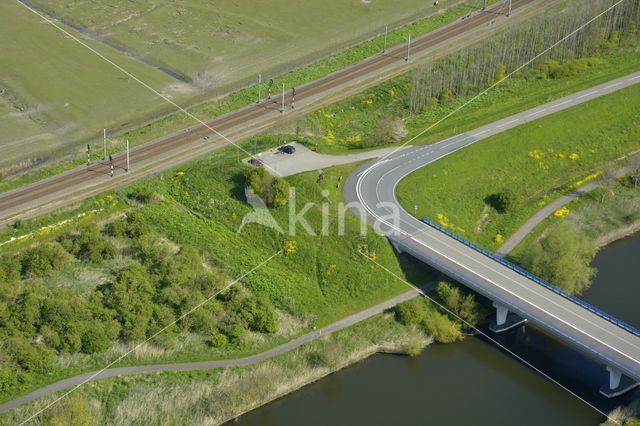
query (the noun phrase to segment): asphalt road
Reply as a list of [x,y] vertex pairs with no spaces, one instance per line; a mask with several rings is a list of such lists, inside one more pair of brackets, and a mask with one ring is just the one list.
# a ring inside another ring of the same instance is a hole
[[[131,150],[132,170],[128,173],[124,172],[125,160],[122,154],[113,156],[116,167],[116,178],[109,178],[109,161],[98,161],[89,166],[82,166],[61,174],[18,189],[0,194],[0,226],[9,224],[19,218],[23,219],[37,216],[116,187],[121,186],[227,146],[229,142],[215,134],[206,126],[197,125],[137,147]],[[364,61],[297,88],[296,93],[296,110],[287,109],[284,115],[280,114],[280,98],[274,95],[271,100],[251,105],[209,121],[207,125],[233,140],[240,140],[263,131],[281,120],[318,108],[332,96],[343,95],[354,87],[359,87],[365,82],[377,82],[384,75],[408,69],[411,65],[405,61],[406,46],[398,46]],[[464,45],[469,37],[480,37],[483,32],[496,31],[510,19],[514,19],[534,4],[544,5],[542,0],[514,0],[512,18],[504,17],[502,5],[498,4],[483,12],[479,12],[429,33],[412,41],[412,59],[435,54],[436,50],[453,43]],[[291,92],[287,91],[284,104],[291,105]]]
[[366,220],[388,236],[399,249],[411,254],[517,314],[604,364],[616,368],[635,380],[640,381],[640,337],[595,313],[517,273],[492,259],[421,222],[405,211],[398,203],[395,191],[398,182],[413,171],[485,138],[524,123],[640,82],[640,73],[635,73],[520,113],[432,145],[407,148],[358,169],[347,179],[344,190],[346,201],[357,203],[366,213]]

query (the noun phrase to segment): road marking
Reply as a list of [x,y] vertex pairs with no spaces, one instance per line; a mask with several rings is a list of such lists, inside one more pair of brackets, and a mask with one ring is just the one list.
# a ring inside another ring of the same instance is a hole
[[519,121],[519,119],[515,119],[508,122],[504,123],[503,123],[499,125],[496,126],[496,128],[500,128],[506,126],[515,122]]
[[[381,219],[381,217],[375,214],[363,200],[361,192],[361,183],[368,173],[372,171],[374,167],[372,166],[366,170],[360,175],[356,184],[356,194],[361,204],[371,215],[377,221],[386,225],[390,228],[408,236],[412,240],[443,257],[453,263],[499,288],[503,291],[510,294],[519,300],[558,320],[573,329],[589,337],[593,340],[629,359],[640,365],[640,362],[631,356],[626,354],[610,345],[606,343],[564,320],[556,316],[551,313],[507,289],[497,284],[497,283],[475,271],[465,266],[425,243],[416,239],[415,237],[399,228]],[[573,313],[544,295],[532,292],[537,296],[555,305],[559,308],[574,316],[578,317],[581,315]],[[513,278],[506,275],[488,265],[483,265],[488,269],[510,280],[518,286],[527,290],[526,287]],[[614,338],[626,342],[626,340],[601,327],[597,324],[587,319],[588,323],[605,332]],[[481,264],[481,262],[458,250],[444,241],[440,240],[439,242],[475,262]],[[592,352],[600,353],[595,349],[582,344],[581,346]],[[563,333],[563,337],[567,337],[570,340],[575,340],[568,336]],[[431,160],[428,164],[442,158],[442,157]],[[544,289],[544,287],[539,286],[538,289]],[[378,195],[377,187],[376,189],[376,195]],[[617,364],[614,360],[608,359]],[[608,358],[601,353],[604,358]],[[433,229],[426,227],[424,229]],[[579,305],[575,305],[582,309]],[[607,321],[605,318],[601,320]],[[415,228],[420,231],[420,228]],[[632,343],[630,344],[635,347]]]
[[536,111],[528,115],[528,117],[530,117],[536,115],[545,111],[546,111],[547,108],[543,108],[543,109]]
[[476,137],[481,135],[490,131],[492,129],[485,129],[487,130],[483,130],[483,131],[472,134],[471,135],[471,136]]
[[629,79],[630,81],[640,78],[640,75],[633,77]]
[[570,100],[566,100],[553,106],[555,108],[559,107],[572,101]]
[[603,88],[603,90],[606,90],[621,84],[621,82],[617,82],[612,84],[611,84]]

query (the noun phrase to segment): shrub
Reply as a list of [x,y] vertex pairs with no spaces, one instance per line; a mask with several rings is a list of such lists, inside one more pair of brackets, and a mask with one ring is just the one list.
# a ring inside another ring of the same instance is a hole
[[117,252],[116,247],[107,239],[101,236],[98,227],[92,224],[86,227],[78,234],[68,234],[58,238],[61,245],[71,254],[82,261],[94,263],[99,263],[106,260],[110,260],[114,258]]
[[123,219],[119,219],[112,222],[106,225],[105,230],[106,235],[114,237],[122,237],[126,235],[128,225],[127,221]]
[[423,297],[416,297],[412,299],[397,305],[395,309],[395,314],[396,318],[401,324],[406,325],[417,324],[424,320],[426,316],[426,305],[422,298]]
[[61,245],[57,243],[41,244],[23,253],[21,259],[22,272],[23,276],[29,278],[46,277],[59,270],[68,263],[69,259],[68,255]]
[[506,213],[512,209],[513,209],[516,204],[517,198],[515,194],[510,190],[503,190],[503,191],[490,195],[484,200],[497,211],[502,214]]
[[0,256],[0,282],[13,282],[17,281],[20,277],[21,269],[21,265],[18,257],[5,255],[6,256]]
[[433,310],[424,322],[424,326],[428,334],[432,336],[437,341],[443,343],[450,343],[459,340],[462,336],[459,324],[454,322],[446,315]]
[[208,342],[209,345],[216,348],[223,348],[228,342],[227,336],[219,332],[215,332],[209,337]]
[[247,187],[251,188],[253,192],[259,195],[269,207],[280,207],[287,204],[289,197],[289,185],[287,181],[281,178],[272,176],[266,172],[263,167],[247,169],[245,173],[245,179]]

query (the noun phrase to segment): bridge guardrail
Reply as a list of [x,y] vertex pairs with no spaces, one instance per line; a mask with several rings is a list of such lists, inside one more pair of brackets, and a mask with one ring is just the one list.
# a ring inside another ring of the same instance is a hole
[[588,303],[568,293],[554,285],[505,259],[473,243],[426,217],[421,217],[420,220],[424,223],[447,235],[461,243],[475,250],[519,274],[554,292],[612,323],[617,326],[637,336],[640,336],[640,330],[633,326],[612,316]]

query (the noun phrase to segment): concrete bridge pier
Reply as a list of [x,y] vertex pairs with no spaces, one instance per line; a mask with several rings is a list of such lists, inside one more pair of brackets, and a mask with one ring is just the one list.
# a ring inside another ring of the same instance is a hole
[[489,325],[489,329],[495,333],[500,333],[511,329],[525,323],[526,319],[522,318],[515,314],[510,312],[507,307],[495,302],[494,301],[493,305],[496,309],[496,319]]
[[601,387],[599,391],[602,395],[608,398],[612,398],[623,394],[639,386],[640,386],[640,382],[635,382],[631,379],[623,375],[621,371],[613,367],[607,366],[606,368],[609,373],[609,384]]

